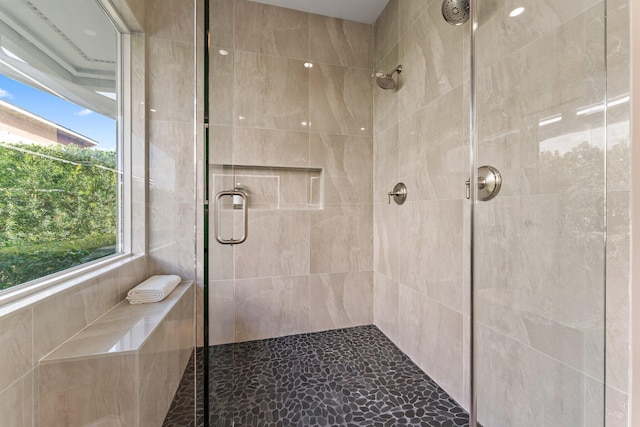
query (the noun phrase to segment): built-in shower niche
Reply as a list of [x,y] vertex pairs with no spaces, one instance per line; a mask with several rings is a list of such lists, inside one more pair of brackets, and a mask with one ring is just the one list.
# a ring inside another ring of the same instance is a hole
[[[312,168],[278,167],[239,165],[232,166],[225,165],[218,172],[213,174],[214,188],[223,188],[227,189],[238,188],[247,193],[248,208],[255,210],[296,210],[321,209],[323,204],[322,169]],[[231,209],[233,201],[228,197],[222,199],[222,209]]]

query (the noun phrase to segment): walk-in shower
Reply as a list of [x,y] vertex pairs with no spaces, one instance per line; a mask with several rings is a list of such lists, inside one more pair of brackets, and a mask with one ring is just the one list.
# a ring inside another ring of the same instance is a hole
[[[211,2],[206,67],[209,200],[218,202],[215,226],[233,245],[221,245],[209,236],[206,289],[207,405],[203,416],[212,425],[342,425],[427,424],[445,413],[434,412],[440,401],[453,425],[603,427],[605,400],[605,265],[608,128],[625,125],[625,103],[607,103],[605,2],[570,1],[571,6],[552,8],[528,4],[516,14],[514,2],[449,0],[422,7],[407,0],[388,0],[374,23],[345,18],[337,8],[323,15],[300,4],[293,9],[278,7],[271,1],[230,0]],[[244,215],[219,193],[240,182],[249,194]],[[411,191],[404,204],[389,203],[399,182]],[[247,227],[251,230],[245,242],[235,244]],[[425,372],[434,383],[421,382]]]

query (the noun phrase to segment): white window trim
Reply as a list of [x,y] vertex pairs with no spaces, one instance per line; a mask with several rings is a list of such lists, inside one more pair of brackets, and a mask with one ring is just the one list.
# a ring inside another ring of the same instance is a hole
[[[122,206],[118,208],[119,223],[122,229],[118,230],[116,246],[119,253],[73,267],[0,291],[0,317],[8,313],[74,287],[81,285],[145,256],[144,253],[134,254],[132,249],[134,245],[133,241],[132,184],[132,127],[133,113],[132,84],[134,84],[132,74],[132,60],[131,33],[121,16],[108,0],[96,0],[113,22],[118,32],[118,54],[121,62],[118,71],[118,122],[117,127],[120,170],[122,174],[122,181],[119,180],[118,197]],[[146,241],[146,223],[143,231],[138,231],[134,238]]]

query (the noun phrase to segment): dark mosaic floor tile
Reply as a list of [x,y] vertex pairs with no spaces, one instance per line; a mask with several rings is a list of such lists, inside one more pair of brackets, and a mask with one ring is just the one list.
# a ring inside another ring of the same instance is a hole
[[[468,415],[445,391],[423,372],[376,327],[371,325],[273,339],[209,347],[210,393],[209,424],[215,427],[310,427],[314,426],[353,427],[407,426],[448,427],[468,426]],[[193,397],[178,393],[164,425],[193,425]],[[181,390],[193,389],[194,374],[185,374]],[[201,374],[203,353],[201,349],[195,356]],[[198,410],[197,426],[203,426],[204,410]],[[191,411],[180,407],[191,404]]]

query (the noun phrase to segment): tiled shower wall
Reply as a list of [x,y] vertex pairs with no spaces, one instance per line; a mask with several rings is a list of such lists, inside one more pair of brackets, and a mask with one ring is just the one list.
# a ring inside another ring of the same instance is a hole
[[[210,311],[210,342],[214,344],[257,339],[373,323],[372,238],[372,80],[373,26],[264,5],[244,0],[212,0],[211,7],[210,147],[210,178],[214,193],[241,183],[249,193],[248,241],[240,245],[222,246],[211,240]],[[234,225],[228,220],[226,233]],[[215,223],[211,217],[212,236]]]
[[[468,258],[465,242],[465,183],[468,166],[468,107],[464,100],[469,97],[463,81],[466,53],[464,44],[469,35],[463,27],[453,27],[442,19],[440,2],[391,0],[375,25],[375,70],[391,70],[399,64],[403,66],[397,91],[375,90],[374,183],[374,218],[375,324],[453,397],[463,405],[467,404],[464,380],[464,308],[465,262]],[[404,205],[388,204],[386,194],[397,182],[404,182],[407,186],[407,200]]]
[[[374,219],[375,323],[455,398],[468,407],[467,295],[468,224],[463,198],[467,167],[468,88],[462,83],[467,81],[468,31],[446,25],[439,12],[440,2],[392,0],[375,26],[375,70],[389,70],[401,63],[404,67],[397,92],[375,91],[374,171]],[[571,425],[597,425],[603,414],[597,410],[602,399],[602,354],[603,319],[603,246],[601,240],[593,246],[585,243],[557,256],[574,256],[575,275],[558,273],[535,285],[551,294],[558,279],[574,293],[565,297],[573,309],[583,308],[566,331],[561,327],[554,336],[538,332],[539,326],[514,304],[506,304],[500,318],[485,318],[481,345],[520,352],[524,365],[494,363],[478,385],[482,413],[490,424],[503,425],[550,422]],[[494,101],[519,64],[532,64],[526,71],[532,75],[516,87],[521,93],[538,84],[548,85],[557,80],[567,101],[571,80],[593,79],[593,88],[604,88],[603,62],[603,3],[579,1],[561,6],[538,2],[542,5],[508,27],[500,26],[484,14],[479,45],[487,65],[498,69],[491,98],[479,97],[479,103]],[[608,426],[627,426],[629,354],[629,104],[622,101],[607,110],[607,292],[607,317],[606,414]],[[607,91],[609,100],[621,100],[629,93],[629,64],[628,1],[608,1]],[[565,376],[565,408],[574,406],[573,398],[585,403],[585,413],[562,410],[546,386],[526,372],[536,362]],[[524,138],[510,140],[506,133],[504,145],[497,144],[493,155],[510,176],[527,171],[527,152]],[[519,238],[559,239],[563,232],[562,222],[546,224],[547,234],[531,235],[510,223],[507,237],[495,243],[502,245],[517,244]],[[408,201],[404,206],[386,205],[385,194],[400,180],[408,186]],[[494,399],[509,379],[527,382],[527,393],[516,392]],[[559,341],[566,345],[574,339],[583,340],[584,350],[576,354],[561,355]],[[540,74],[546,53],[561,55],[552,60],[568,68]],[[522,211],[529,223],[549,220],[532,206]],[[484,13],[507,13],[518,5],[505,2]],[[518,264],[507,263],[507,267],[491,266],[499,276],[511,274]],[[579,50],[587,48],[601,62],[578,63],[588,57]],[[551,200],[531,199],[549,213]],[[595,299],[585,293],[588,281],[594,280]],[[499,203],[508,203],[510,195],[506,187]],[[482,393],[488,393],[495,408],[487,406]],[[491,378],[499,379],[500,386],[493,390]],[[593,165],[602,172],[603,157]],[[535,194],[535,180],[525,189]],[[541,267],[540,274],[554,271],[552,267]],[[518,329],[528,331],[528,335],[513,335]],[[578,70],[600,74],[575,75]],[[589,27],[590,33],[571,33]],[[603,132],[596,126],[591,138]],[[536,93],[534,89],[526,99],[533,100]],[[593,99],[602,99],[602,89]],[[479,126],[487,126],[487,115]],[[544,249],[538,256],[550,254]],[[578,46],[568,44],[577,39]],[[526,119],[524,111],[518,120]]]
[[[132,37],[133,55],[132,107],[134,119],[132,124],[134,192],[136,196],[133,201],[134,253],[138,256],[99,271],[89,279],[78,278],[61,286],[75,285],[59,293],[53,287],[41,296],[34,296],[0,308],[0,426],[30,426],[47,425],[38,419],[38,393],[47,393],[38,382],[38,360],[124,299],[127,291],[150,275],[168,272],[180,274],[184,279],[193,279],[195,250],[194,237],[193,102],[193,14],[192,1],[179,2],[171,0],[156,1],[147,8],[144,0],[113,0],[114,4],[132,30],[139,33]],[[145,195],[148,176],[153,179],[148,202]],[[144,255],[148,246],[152,255],[151,261]],[[152,223],[145,233],[145,224],[148,219]],[[149,102],[158,115],[146,108]]]

